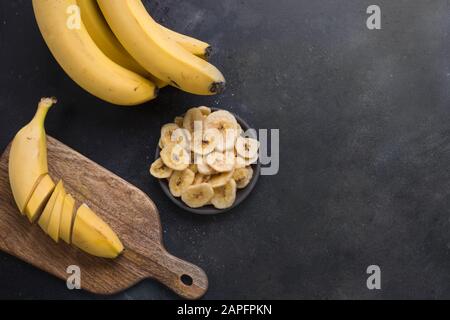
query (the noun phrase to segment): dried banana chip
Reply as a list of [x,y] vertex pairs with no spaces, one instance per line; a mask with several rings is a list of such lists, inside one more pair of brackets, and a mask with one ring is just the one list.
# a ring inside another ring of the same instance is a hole
[[163,148],[173,142],[172,139],[173,134],[175,131],[176,130],[180,128],[177,124],[173,123],[169,123],[169,124],[164,125],[161,129],[160,147]]
[[199,124],[203,127],[203,115],[201,111],[197,108],[191,108],[186,114],[184,117],[183,123],[183,127],[191,132],[195,132],[194,131]]
[[235,157],[233,153],[227,153],[213,152],[206,157],[206,163],[217,172],[228,172],[233,170],[235,165]]
[[238,137],[236,141],[236,142],[235,148],[238,155],[246,159],[253,159],[258,156],[258,152],[260,145],[259,141],[256,141],[258,140],[252,138]]
[[174,170],[178,171],[182,171],[188,168],[190,164],[190,154],[181,146],[177,144],[172,143],[172,144],[165,146],[162,150],[160,154],[161,158],[165,165]]
[[169,181],[169,188],[172,195],[176,197],[180,197],[183,191],[193,184],[195,176],[195,175],[191,170],[187,169],[183,171],[177,171],[173,173]]
[[250,166],[248,167],[241,168],[235,170],[232,177],[235,181],[238,189],[243,189],[248,186],[253,176],[253,170]]
[[202,207],[206,205],[210,202],[214,195],[214,189],[209,184],[205,183],[194,185],[187,188],[182,194],[182,201],[187,205],[192,208],[198,208]]
[[214,188],[216,188],[221,187],[225,185],[232,179],[234,172],[235,171],[229,171],[231,172],[226,172],[220,173],[213,175],[207,177],[210,177],[206,180],[205,178],[204,181],[204,182],[208,182]]
[[159,158],[151,165],[150,170],[150,174],[155,177],[159,179],[169,178],[172,174],[173,170],[165,165],[161,158]]
[[214,195],[212,199],[211,200],[212,205],[216,208],[219,209],[226,209],[231,207],[234,203],[236,199],[236,194],[237,190],[236,183],[232,178],[226,185],[218,188],[214,189]]

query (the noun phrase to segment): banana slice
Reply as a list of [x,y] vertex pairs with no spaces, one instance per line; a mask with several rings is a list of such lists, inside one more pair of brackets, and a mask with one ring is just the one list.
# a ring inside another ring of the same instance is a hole
[[247,167],[241,168],[235,170],[232,177],[235,181],[236,183],[237,189],[244,189],[250,182],[253,176],[253,171],[252,167]]
[[181,128],[183,127],[184,119],[183,117],[175,117],[174,122],[176,124]]
[[208,176],[208,178],[203,180],[203,182],[207,182],[208,183],[214,188],[216,188],[221,187],[227,184],[232,178],[234,174],[234,170],[233,170],[229,172],[225,172],[213,175],[212,176]]
[[155,177],[159,179],[169,178],[172,174],[174,170],[170,168],[165,165],[161,158],[159,158],[151,165],[150,170],[150,174]]
[[235,157],[233,153],[226,152],[228,153],[213,152],[206,157],[206,163],[213,169],[218,172],[227,172],[232,171],[235,166]]
[[191,186],[186,189],[183,193],[181,197],[183,202],[187,205],[192,208],[199,208],[204,206],[208,204],[215,195],[214,190],[210,184],[206,183],[202,183],[200,184]]
[[198,173],[198,169],[196,164],[190,164],[188,168],[189,169],[196,174]]
[[235,147],[237,154],[246,159],[253,159],[258,156],[258,152],[260,145],[259,141],[256,140],[252,138],[241,137],[237,137],[236,143]]
[[176,197],[180,197],[185,189],[192,185],[194,181],[195,175],[191,170],[187,169],[183,171],[176,171],[171,177],[169,181],[169,188],[172,195]]
[[240,124],[238,122],[237,127],[237,133],[238,137],[243,136],[244,134],[244,132]]
[[207,117],[204,124],[205,130],[209,130],[213,129],[218,130],[219,134],[221,135],[221,139],[219,139],[216,146],[216,150],[222,152],[233,149],[236,141],[237,135],[237,128],[238,124],[234,116],[229,112],[224,110],[220,110],[212,113]]
[[183,127],[191,132],[195,132],[194,131],[199,125],[203,126],[203,115],[201,111],[197,108],[190,108],[192,109],[188,110],[184,118],[183,123]]
[[198,108],[202,114],[204,116],[208,116],[210,115],[212,111],[211,108],[205,106],[202,106],[198,107]]
[[205,158],[201,157],[197,157],[195,161],[197,166],[198,172],[204,175],[210,175],[215,173],[215,170],[210,167],[206,162]]
[[180,129],[177,129],[173,132],[171,141],[174,143],[181,145],[182,147],[188,151],[191,151],[192,138],[191,134],[187,129],[183,129],[179,128]]
[[228,129],[236,130],[237,126],[237,122],[234,116],[229,112],[224,110],[220,110],[212,113],[206,118],[205,123],[205,129],[218,129],[221,133]]
[[205,180],[207,179],[205,178],[210,176],[206,176],[200,173],[197,173],[195,176],[194,180],[193,185],[197,185],[202,183],[206,181],[203,180]]
[[176,124],[174,123],[170,123],[165,125],[161,128],[161,136],[160,143],[160,147],[164,148],[166,146],[174,142],[173,140],[172,142],[173,133],[180,127]]
[[214,195],[212,199],[211,200],[212,205],[216,208],[219,209],[223,209],[230,208],[234,203],[236,199],[236,195],[237,189],[236,183],[232,178],[231,180],[227,182],[227,184],[221,187],[214,189]]
[[197,154],[202,155],[206,155],[214,151],[220,138],[220,135],[217,130],[206,130],[203,134],[199,132],[194,132],[194,137],[192,147],[193,145],[193,151]]
[[239,156],[236,156],[235,161],[235,169],[241,169],[246,167],[247,166],[246,161],[247,160]]
[[220,152],[232,151],[235,147],[237,137],[238,139],[238,134],[237,130],[232,129],[228,129],[224,132],[220,134],[219,138],[217,140],[216,147],[215,149]]
[[178,144],[172,144],[165,146],[160,153],[161,158],[165,165],[174,170],[178,171],[182,171],[188,168],[190,164],[190,155],[183,147]]

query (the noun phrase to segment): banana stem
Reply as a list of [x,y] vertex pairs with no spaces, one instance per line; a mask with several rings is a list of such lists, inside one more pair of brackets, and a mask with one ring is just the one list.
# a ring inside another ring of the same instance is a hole
[[33,121],[37,121],[41,124],[44,124],[45,119],[49,109],[55,104],[57,103],[57,99],[53,97],[51,98],[42,98],[40,102],[39,101],[38,109],[34,117]]

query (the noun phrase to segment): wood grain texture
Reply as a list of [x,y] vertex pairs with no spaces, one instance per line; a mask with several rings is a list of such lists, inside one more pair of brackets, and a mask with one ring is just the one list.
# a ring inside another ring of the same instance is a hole
[[[19,212],[14,201],[9,183],[8,170],[9,146],[0,159],[0,249],[64,280],[68,277],[66,270],[69,265],[78,265],[81,269],[81,285],[83,289],[98,294],[113,294],[124,290],[146,278],[156,279],[182,297],[189,299],[198,299],[204,295],[208,286],[207,276],[199,267],[179,259],[168,253],[163,246],[160,220],[158,211],[152,200],[142,191],[53,138],[48,137],[48,160],[50,174],[55,181],[63,178],[66,190],[77,200],[77,205],[85,203],[110,225],[120,238],[125,248],[124,253],[114,261],[91,256],[74,247],[62,243],[56,244],[36,225],[31,225]],[[185,275],[192,278],[192,285],[186,285],[180,279]]]

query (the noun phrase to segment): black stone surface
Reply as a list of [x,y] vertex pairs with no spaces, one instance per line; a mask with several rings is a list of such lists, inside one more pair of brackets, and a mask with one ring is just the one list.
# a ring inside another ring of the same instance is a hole
[[[4,148],[19,128],[29,121],[41,96],[56,95],[61,102],[49,115],[46,128],[49,133],[139,187],[153,198],[160,210],[166,246],[174,254],[202,266],[209,276],[210,289],[205,298],[323,298],[450,298],[450,36],[450,0],[376,1],[382,10],[382,30],[370,31],[365,26],[369,1],[297,0],[145,1],[154,16],[168,26],[211,42],[216,50],[212,61],[223,70],[228,80],[228,90],[218,97],[198,97],[170,89],[163,90],[158,100],[138,108],[113,107],[85,93],[64,74],[51,56],[37,29],[29,0],[0,1],[0,148]],[[192,106],[201,104],[230,109],[259,128],[279,128],[281,132],[281,168],[278,175],[261,177],[253,196],[229,214],[220,216],[196,216],[180,210],[164,195],[156,180],[149,177],[147,170],[153,156],[161,125]],[[0,298],[100,298],[84,292],[69,292],[63,282],[5,254],[0,254]],[[148,280],[113,298],[138,299],[171,299],[177,297],[158,283]],[[372,264],[380,265],[382,274],[382,291],[369,291],[366,287],[366,267]]]

